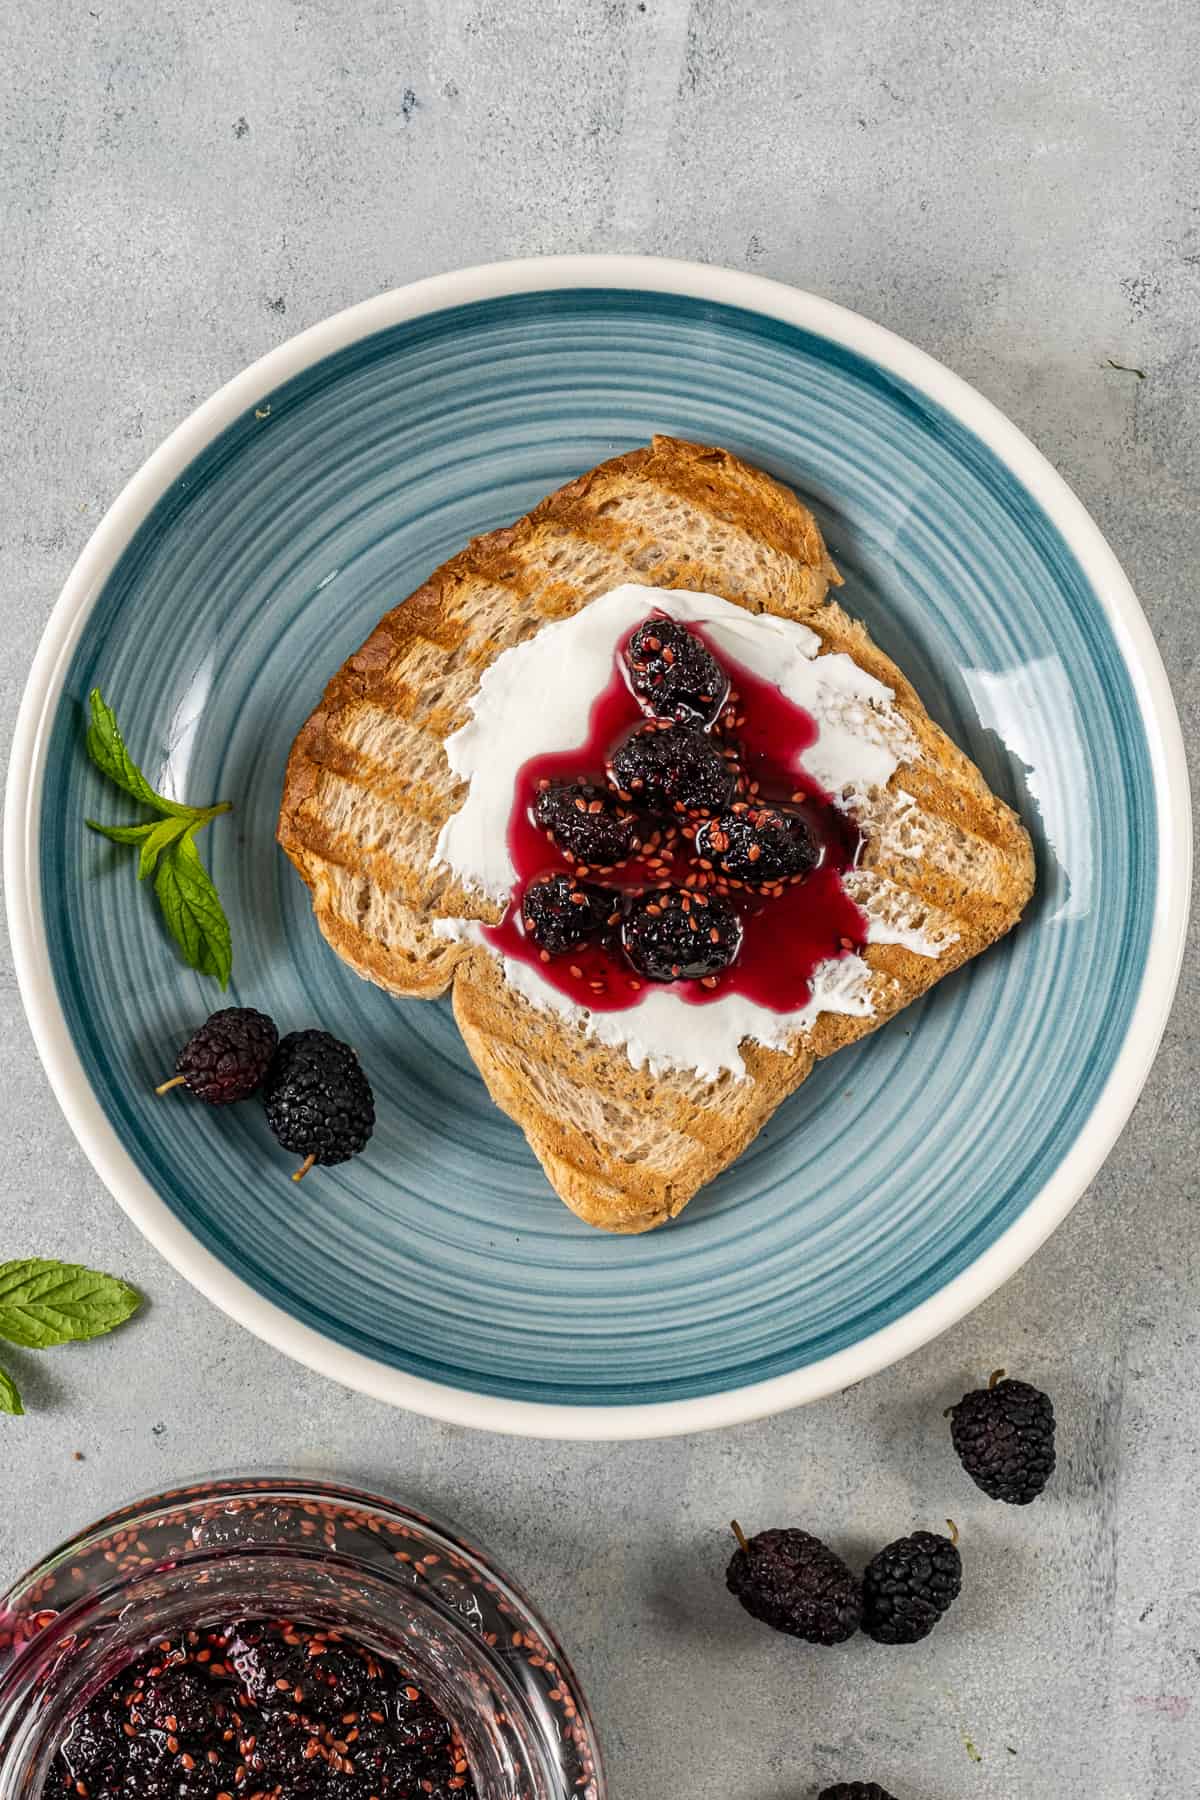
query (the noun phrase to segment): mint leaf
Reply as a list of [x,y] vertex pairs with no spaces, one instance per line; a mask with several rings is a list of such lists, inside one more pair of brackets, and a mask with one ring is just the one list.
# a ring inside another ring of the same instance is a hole
[[0,1413],[19,1416],[23,1416],[24,1410],[19,1392],[15,1384],[4,1370],[0,1367]]
[[91,830],[104,836],[114,842],[122,844],[135,844],[140,843],[159,827],[152,821],[137,825],[119,826],[109,826],[97,821],[86,819],[85,824]]
[[105,1335],[126,1320],[141,1303],[136,1290],[113,1277],[82,1266],[35,1258],[0,1263],[0,1337],[26,1349],[44,1349],[74,1341],[82,1341]]
[[94,688],[89,695],[91,717],[86,740],[88,752],[98,769],[134,799],[162,814],[174,816],[190,816],[194,809],[166,800],[154,791],[130,756],[118,727],[115,715],[103,698],[98,688]]
[[149,834],[142,843],[138,869],[138,878],[143,881],[153,872],[160,853],[182,835],[188,828],[186,819],[168,818],[152,828]]
[[224,989],[231,973],[232,955],[230,927],[214,886],[200,858],[192,834],[203,823],[201,819],[161,855],[155,877],[155,889],[165,920],[190,966],[217,979]]
[[228,801],[201,808],[166,800],[152,789],[128,753],[113,713],[97,687],[89,693],[90,719],[86,740],[88,752],[96,766],[126,793],[161,816],[143,824],[109,826],[88,818],[87,826],[114,842],[139,846],[138,876],[143,881],[153,874],[156,895],[169,928],[190,966],[227,984],[231,970],[232,955],[229,925],[213,884],[195,848],[194,835],[218,815],[231,809]]

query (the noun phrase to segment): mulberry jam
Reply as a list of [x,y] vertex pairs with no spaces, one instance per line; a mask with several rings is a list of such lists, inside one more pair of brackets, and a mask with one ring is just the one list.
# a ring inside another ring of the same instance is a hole
[[212,1631],[191,1630],[165,1638],[107,1682],[76,1718],[56,1754],[41,1800],[112,1800],[131,1795],[144,1800],[474,1800],[476,1792],[461,1741],[445,1717],[401,1669],[354,1644],[337,1630],[316,1630],[285,1620],[243,1620]]
[[[610,679],[593,704],[580,743],[572,749],[532,758],[523,765],[516,782],[506,841],[515,876],[510,904],[500,924],[484,929],[487,941],[504,955],[536,968],[543,979],[578,1005],[610,1013],[636,1007],[652,983],[633,967],[621,948],[620,920],[635,900],[668,885],[699,897],[715,897],[739,915],[741,944],[731,964],[704,980],[681,979],[668,984],[685,1002],[702,1006],[734,993],[777,1013],[798,1012],[811,998],[813,976],[820,965],[862,950],[868,923],[843,883],[861,853],[861,836],[853,822],[805,771],[801,758],[819,735],[816,720],[770,683],[728,657],[717,658],[730,685],[714,722],[659,723],[662,730],[704,731],[736,777],[733,808],[780,807],[805,827],[815,851],[815,866],[798,878],[755,886],[728,879],[694,841],[705,820],[684,811],[641,810],[638,851],[616,867],[593,867],[567,855],[534,818],[539,796],[561,785],[584,783],[613,792],[612,753],[646,722],[653,701],[632,691],[628,648],[644,641],[652,617],[616,646]],[[599,895],[611,928],[575,948],[551,956],[525,929],[521,899],[532,883],[565,872]],[[704,631],[692,627],[692,637],[706,643]],[[625,797],[636,807],[640,797],[626,789]]]

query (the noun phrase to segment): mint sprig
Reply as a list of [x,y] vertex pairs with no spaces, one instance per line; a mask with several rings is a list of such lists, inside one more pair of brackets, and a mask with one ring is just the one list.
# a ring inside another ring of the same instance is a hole
[[86,740],[88,752],[96,767],[130,797],[159,816],[143,823],[108,825],[88,818],[87,827],[116,843],[139,847],[138,875],[141,880],[154,876],[154,889],[165,921],[189,966],[227,986],[231,971],[232,950],[229,924],[212,881],[201,860],[193,839],[217,815],[231,810],[229,801],[199,808],[166,799],[153,789],[129,754],[113,712],[96,687],[89,695],[90,717]]
[[191,967],[216,978],[224,989],[231,973],[232,951],[229,925],[215,888],[199,856],[192,835],[195,827],[190,827],[172,847],[170,854],[161,857],[155,877],[155,891],[167,922]]
[[[29,1258],[0,1263],[0,1338],[26,1350],[41,1350],[105,1335],[126,1321],[140,1304],[140,1295],[123,1280],[80,1266],[47,1259]],[[24,1410],[18,1389],[10,1376],[0,1367],[0,1414],[21,1415]]]

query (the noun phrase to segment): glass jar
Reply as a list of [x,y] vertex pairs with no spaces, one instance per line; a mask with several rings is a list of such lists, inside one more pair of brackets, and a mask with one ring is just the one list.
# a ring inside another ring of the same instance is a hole
[[604,1800],[605,1784],[594,1728],[571,1666],[520,1590],[479,1550],[411,1508],[369,1493],[317,1481],[232,1479],[181,1489],[127,1506],[85,1531],[21,1579],[0,1602],[0,1800],[38,1800],[54,1754],[74,1713],[123,1667],[165,1636],[218,1626],[235,1617],[285,1618],[319,1629],[332,1629],[404,1667],[461,1734],[480,1800]]

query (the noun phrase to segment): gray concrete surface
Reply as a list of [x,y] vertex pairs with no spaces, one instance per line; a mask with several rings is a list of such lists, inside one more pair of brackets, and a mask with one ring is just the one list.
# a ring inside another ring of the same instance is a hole
[[[194,403],[268,346],[353,299],[457,263],[541,251],[619,248],[676,253],[753,268],[825,292],[910,336],[981,387],[1035,437],[1100,519],[1140,592],[1169,666],[1190,743],[1196,744],[1200,449],[1200,13],[1191,0],[1123,1],[689,0],[209,0],[8,0],[0,20],[0,618],[0,726],[6,738],[36,640],[76,551],[126,476]],[[104,1344],[19,1362],[31,1416],[0,1424],[0,1579],[9,1579],[61,1533],[129,1494],[195,1471],[285,1462],[362,1474],[464,1519],[531,1587],[567,1638],[601,1722],[617,1800],[804,1800],[829,1778],[872,1775],[904,1800],[1172,1800],[1200,1786],[1200,1587],[1196,1559],[1200,1242],[1196,1174],[1197,975],[1190,963],[1157,1066],[1131,1125],[1071,1221],[1005,1291],[933,1347],[843,1398],[769,1423],[659,1446],[568,1448],[477,1437],[388,1411],[298,1370],[221,1318],[137,1238],[71,1140],[36,1066],[7,960],[0,969],[2,1255],[61,1254],[125,1272],[151,1300],[142,1322]],[[723,1523],[735,1512],[752,1523],[804,1521],[851,1548],[952,1512],[965,1532],[971,1579],[953,1619],[922,1651],[810,1653],[752,1626],[722,1594]],[[1063,1461],[1052,1495],[1028,1514],[992,1507],[962,1482],[944,1450],[938,1409],[1001,1359],[1046,1382],[1060,1405]]]

